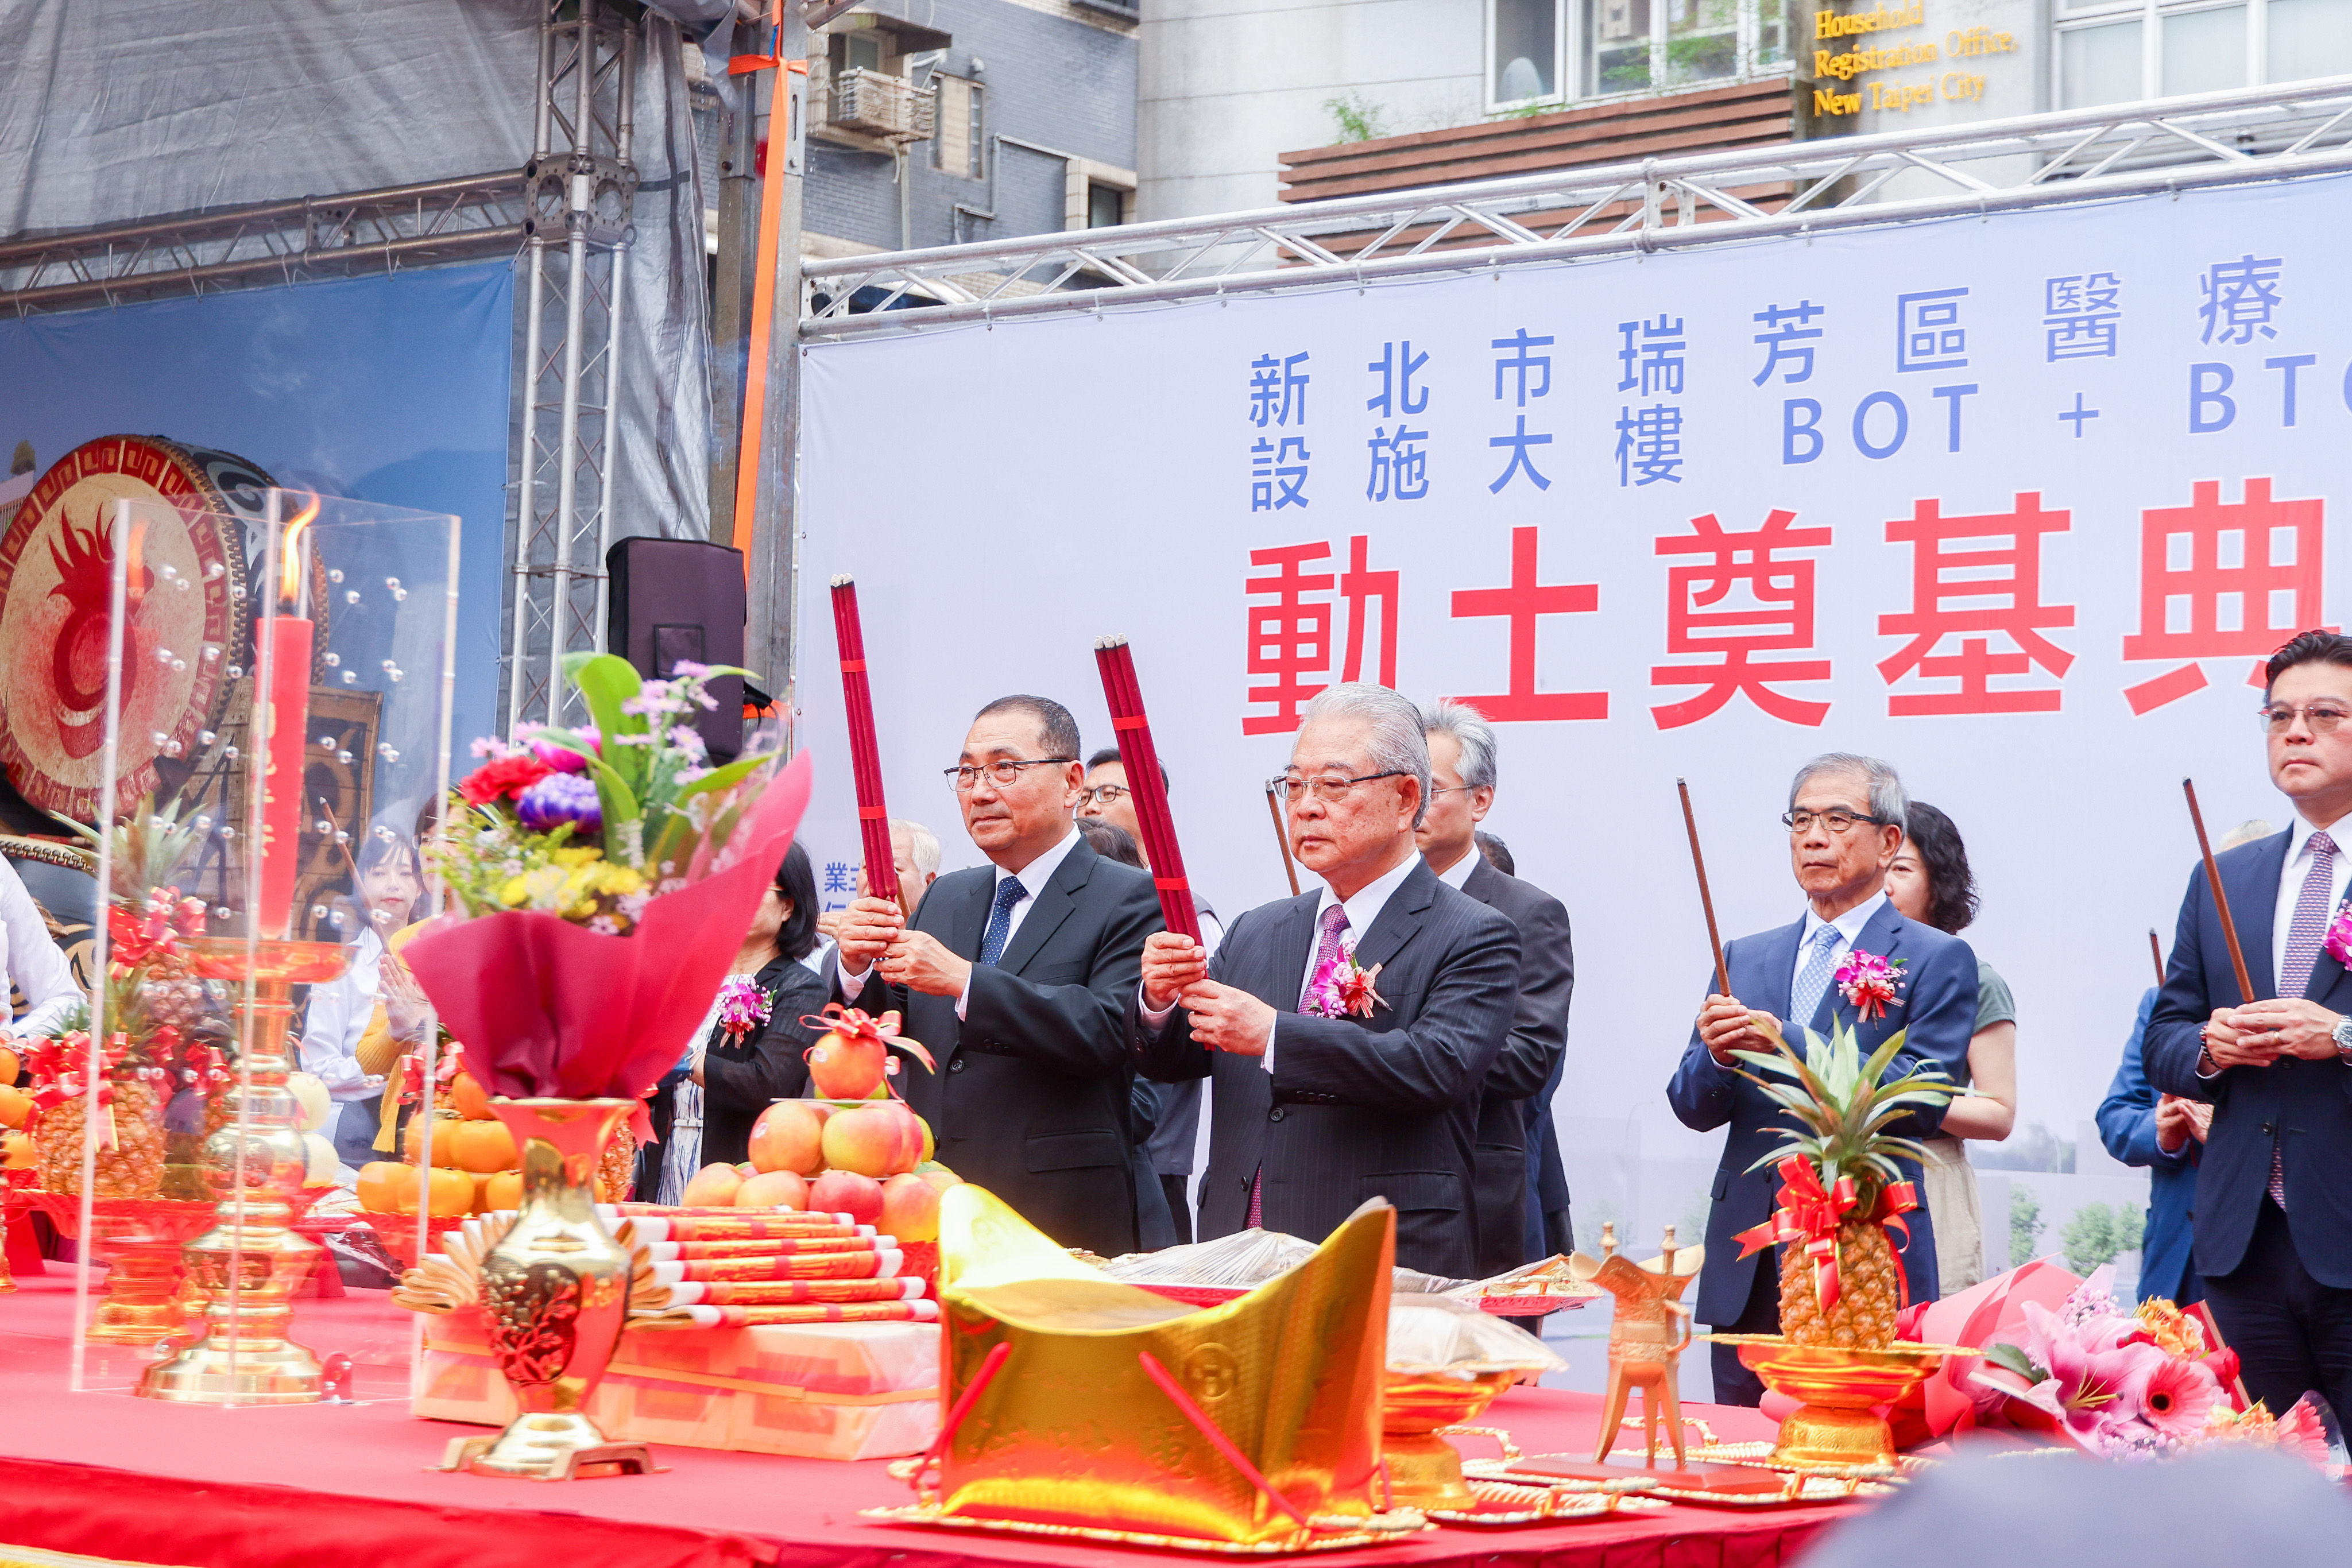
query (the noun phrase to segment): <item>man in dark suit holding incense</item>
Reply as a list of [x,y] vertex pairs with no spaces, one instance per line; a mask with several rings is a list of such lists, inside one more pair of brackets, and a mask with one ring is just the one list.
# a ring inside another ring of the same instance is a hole
[[1383,1197],[1397,1208],[1397,1262],[1442,1276],[1473,1277],[1480,1253],[1472,1190],[1479,1092],[1514,1019],[1520,959],[1519,933],[1507,917],[1443,883],[1420,855],[1414,835],[1431,791],[1428,751],[1418,708],[1392,690],[1360,682],[1332,686],[1310,703],[1278,790],[1286,800],[1293,852],[1325,885],[1237,917],[1213,959],[1192,940],[1162,931],[1145,945],[1140,988],[1129,997],[1128,1031],[1138,1069],[1162,1082],[1207,1076],[1213,1081],[1210,1164],[1201,1189],[1200,1230],[1204,1239],[1260,1226],[1319,1242],[1365,1200]]
[[2271,778],[2297,811],[2288,831],[2221,853],[2216,862],[2253,996],[2244,997],[2204,870],[2192,872],[2166,976],[2142,1040],[2147,1079],[2162,1092],[2209,1102],[2214,1107],[2197,1176],[2192,1254],[2221,1333],[2238,1353],[2247,1389],[2280,1414],[2310,1389],[2324,1395],[2340,1422],[2352,1408],[2352,1017],[2341,918],[2352,870],[2345,841],[2352,833],[2352,638],[2314,630],[2298,635],[2269,659],[2263,720]]
[[1475,1194],[1479,1227],[1479,1277],[1492,1277],[1544,1255],[1547,1221],[1568,1231],[1565,1196],[1552,1216],[1536,1200],[1543,1172],[1536,1160],[1548,1149],[1551,1167],[1559,1166],[1557,1143],[1540,1138],[1564,1059],[1574,968],[1568,914],[1559,899],[1491,864],[1475,845],[1476,826],[1492,806],[1496,782],[1496,736],[1481,714],[1465,705],[1443,699],[1422,709],[1433,772],[1432,803],[1416,836],[1424,858],[1441,881],[1510,917],[1520,933],[1522,951],[1516,1016],[1482,1089],[1475,1134]]
[[1122,1019],[1138,982],[1143,940],[1163,925],[1157,895],[1148,873],[1098,857],[1076,833],[1073,815],[1085,773],[1076,723],[1059,703],[1019,695],[992,701],[974,719],[957,766],[945,769],[972,840],[992,864],[940,876],[922,899],[911,926],[891,902],[860,898],[843,913],[835,987],[843,1000],[871,1013],[900,1009],[907,1035],[925,1044],[939,1063],[936,1075],[904,1058],[898,1082],[908,1103],[932,1128],[940,1162],[1001,1197],[1055,1241],[1108,1256],[1135,1250],[1137,1237],[1128,1099],[1131,1078]]
[[[1723,953],[1732,995],[1708,994],[1667,1093],[1683,1124],[1699,1132],[1729,1125],[1715,1182],[1695,1317],[1719,1331],[1769,1334],[1780,1330],[1779,1247],[1742,1258],[1738,1234],[1764,1222],[1772,1211],[1779,1177],[1769,1165],[1754,1169],[1798,1124],[1750,1078],[1733,1052],[1771,1049],[1749,1019],[1750,1009],[1774,1017],[1792,1048],[1803,1049],[1802,1025],[1826,1040],[1835,1023],[1851,1024],[1864,1059],[1898,1029],[1906,1031],[1905,1048],[1887,1066],[1882,1082],[1935,1065],[1957,1082],[1962,1075],[1978,1011],[1978,965],[1966,942],[1901,915],[1884,892],[1886,871],[1903,843],[1908,802],[1899,777],[1882,760],[1830,753],[1806,763],[1793,780],[1785,816],[1792,870],[1810,907],[1797,923],[1727,943]],[[1836,971],[1855,953],[1900,965],[1896,1005],[1869,1019],[1841,994]],[[1932,1217],[1923,1207],[1905,1215],[1909,1233],[1897,1253],[1911,1302],[1933,1301],[1939,1293]],[[1758,1406],[1763,1386],[1729,1344],[1711,1347],[1715,1396],[1717,1403]],[[1943,1107],[1913,1107],[1885,1130],[1910,1139],[1934,1135]],[[1917,1182],[1918,1166],[1901,1160],[1906,1180]]]

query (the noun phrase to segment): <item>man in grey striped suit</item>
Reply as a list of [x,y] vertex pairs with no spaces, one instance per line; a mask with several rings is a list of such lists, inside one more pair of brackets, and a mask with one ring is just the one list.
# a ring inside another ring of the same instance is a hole
[[[1391,689],[1352,682],[1328,689],[1309,705],[1279,789],[1289,801],[1287,824],[1295,855],[1326,883],[1321,889],[1254,909],[1233,922],[1213,960],[1191,939],[1163,932],[1146,942],[1141,984],[1129,1009],[1128,1037],[1139,1071],[1164,1082],[1208,1076],[1213,1083],[1210,1163],[1201,1188],[1200,1231],[1204,1239],[1257,1225],[1319,1242],[1365,1199],[1383,1197],[1398,1208],[1397,1262],[1434,1274],[1474,1276],[1480,1249],[1473,1193],[1475,1124],[1482,1085],[1514,1019],[1521,951],[1517,928],[1508,917],[1442,883],[1419,854],[1415,836],[1431,792],[1429,755],[1418,708]],[[1377,969],[1369,985],[1340,995],[1332,977]]]

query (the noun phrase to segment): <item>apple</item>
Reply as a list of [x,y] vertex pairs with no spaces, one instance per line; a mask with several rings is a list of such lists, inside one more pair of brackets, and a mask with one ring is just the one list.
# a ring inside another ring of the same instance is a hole
[[914,1174],[941,1193],[953,1186],[961,1184],[963,1178],[943,1166],[932,1166],[926,1168],[920,1168]]
[[761,1173],[752,1161],[747,1160],[737,1163],[735,1167],[741,1177],[747,1181]]
[[333,1111],[331,1097],[326,1087],[319,1078],[308,1072],[296,1071],[287,1074],[286,1086],[300,1107],[297,1128],[304,1132],[314,1132],[324,1125]]
[[883,1212],[884,1199],[882,1185],[870,1176],[838,1169],[821,1174],[810,1186],[808,1200],[810,1211],[824,1213],[848,1213],[859,1223],[872,1224],[878,1221]]
[[680,1197],[681,1207],[731,1207],[744,1178],[733,1165],[715,1163],[704,1166],[688,1180]]
[[735,1194],[735,1206],[740,1208],[776,1208],[804,1210],[808,1207],[809,1184],[802,1175],[789,1171],[772,1171],[760,1174],[745,1181]]
[[877,1178],[911,1169],[917,1162],[921,1139],[919,1119],[896,1102],[856,1107],[840,1112],[826,1124],[822,1142],[824,1162],[829,1167]]
[[887,1049],[875,1040],[827,1032],[804,1052],[812,1085],[817,1094],[829,1099],[863,1100],[882,1086]]
[[790,1171],[805,1176],[815,1174],[823,1166],[822,1137],[832,1108],[804,1101],[782,1101],[768,1107],[756,1120],[750,1134],[749,1150],[751,1164],[762,1173]]
[[891,1176],[882,1186],[882,1208],[877,1228],[905,1242],[936,1241],[940,1232],[940,1190],[922,1176],[904,1173]]

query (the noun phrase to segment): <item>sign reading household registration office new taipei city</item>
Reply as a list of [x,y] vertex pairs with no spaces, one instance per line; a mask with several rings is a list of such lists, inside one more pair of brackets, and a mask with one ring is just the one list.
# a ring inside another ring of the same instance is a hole
[[2022,28],[2002,26],[2013,5],[1942,0],[1931,15],[1927,0],[1890,5],[1883,2],[1865,11],[1817,10],[1811,14],[1805,74],[1811,78],[1810,111],[1814,120],[1851,131],[1857,118],[1875,119],[1879,130],[1911,122],[1916,112],[1934,106],[1966,117],[2022,112],[2031,108],[2024,88],[2030,77]]

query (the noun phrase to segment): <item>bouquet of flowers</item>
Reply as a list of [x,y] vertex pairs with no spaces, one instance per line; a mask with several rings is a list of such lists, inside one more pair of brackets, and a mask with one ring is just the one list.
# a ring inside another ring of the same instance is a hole
[[647,681],[614,655],[569,654],[562,674],[584,699],[593,727],[536,729],[511,739],[476,742],[482,764],[458,786],[465,819],[453,821],[435,856],[458,907],[436,918],[403,948],[403,958],[452,1035],[465,1044],[467,1068],[495,1093],[514,1097],[638,1098],[656,1082],[708,1010],[807,802],[811,779],[805,757],[779,770],[774,753],[754,753],[714,768],[685,716],[716,706],[704,688],[709,675],[743,672],[681,664],[674,680]]
[[1998,1425],[2059,1438],[2098,1457],[2123,1458],[2165,1458],[2213,1443],[2236,1442],[2279,1448],[2324,1464],[2327,1448],[2323,1421],[2306,1399],[2275,1419],[2259,1401],[2242,1410],[2230,1396],[2237,1376],[2237,1355],[2210,1339],[2199,1319],[2166,1301],[2151,1300],[2127,1311],[2113,1300],[2111,1265],[2102,1267],[2073,1291],[2056,1312],[2032,1301],[2022,1304],[2023,1326],[2020,1339],[1991,1343],[1972,1378],[1979,1426]]

